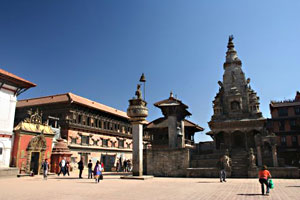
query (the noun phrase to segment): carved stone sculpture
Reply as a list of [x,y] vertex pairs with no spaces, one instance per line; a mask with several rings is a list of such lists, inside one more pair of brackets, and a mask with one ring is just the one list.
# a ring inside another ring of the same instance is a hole
[[254,168],[256,167],[256,157],[255,156],[252,148],[250,148],[249,153],[249,159],[248,157],[249,163],[249,168],[253,169]]
[[137,98],[138,99],[142,99],[142,93],[140,88],[141,86],[139,83],[137,86],[137,92],[136,90],[135,94]]

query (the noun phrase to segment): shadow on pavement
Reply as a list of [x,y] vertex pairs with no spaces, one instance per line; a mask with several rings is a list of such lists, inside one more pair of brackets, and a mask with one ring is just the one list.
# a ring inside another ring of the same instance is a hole
[[236,195],[245,196],[262,196],[262,194],[238,194]]
[[77,177],[52,177],[49,179],[58,179],[63,180],[76,179],[80,179]]
[[300,187],[300,186],[285,186],[288,187]]
[[218,183],[216,182],[211,182],[205,181],[201,181],[196,183]]

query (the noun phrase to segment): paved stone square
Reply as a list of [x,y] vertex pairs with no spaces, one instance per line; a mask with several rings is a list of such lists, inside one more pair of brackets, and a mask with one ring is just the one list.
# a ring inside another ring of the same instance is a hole
[[260,185],[257,179],[228,179],[228,183],[220,183],[218,179],[214,178],[155,178],[143,181],[139,180],[128,180],[120,179],[120,175],[104,175],[104,180],[97,185],[93,180],[85,178],[83,179],[77,179],[77,174],[71,174],[71,177],[64,177],[50,176],[47,181],[43,180],[42,176],[15,178],[4,178],[0,179],[1,200],[33,200],[37,199],[58,200],[63,199],[82,200],[87,199],[92,200],[96,199],[117,200],[121,200],[125,199],[132,200],[175,200],[179,199],[190,200],[196,200],[203,199],[207,200],[226,199],[230,200],[235,199],[280,199],[284,200],[293,199],[300,199],[300,179],[274,179],[275,188],[271,192],[271,196],[264,196],[260,195]]

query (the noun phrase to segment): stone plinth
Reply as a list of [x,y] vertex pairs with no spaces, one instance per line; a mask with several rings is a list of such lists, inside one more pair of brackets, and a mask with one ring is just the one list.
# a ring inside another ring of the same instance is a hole
[[190,150],[185,148],[183,149],[149,149],[145,150],[146,158],[147,171],[147,175],[161,176],[166,177],[166,176],[171,177],[186,177],[186,169],[189,167],[190,163]]

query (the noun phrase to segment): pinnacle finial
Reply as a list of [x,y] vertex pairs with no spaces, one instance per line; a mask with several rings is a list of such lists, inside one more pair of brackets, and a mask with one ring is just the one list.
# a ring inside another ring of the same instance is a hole
[[170,94],[170,98],[173,98],[173,92],[171,90]]
[[233,49],[234,48],[234,44],[233,41],[234,37],[235,36],[231,35],[229,37],[227,48],[229,49]]

